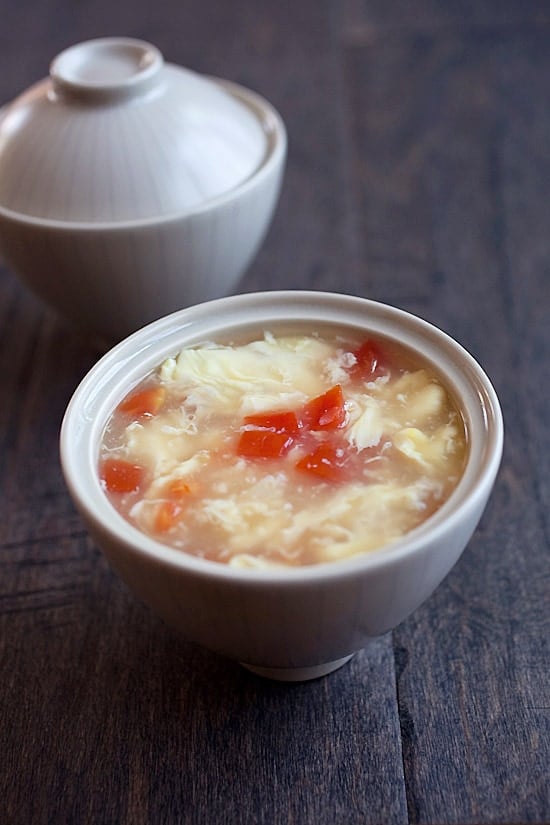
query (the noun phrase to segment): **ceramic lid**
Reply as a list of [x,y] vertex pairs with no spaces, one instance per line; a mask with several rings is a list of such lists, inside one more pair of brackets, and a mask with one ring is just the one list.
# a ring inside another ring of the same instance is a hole
[[0,120],[0,207],[33,218],[69,222],[122,222],[174,215],[193,210],[240,185],[260,167],[269,151],[269,135],[260,113],[235,92],[235,87],[165,62],[161,53],[151,44],[130,38],[105,38],[77,44],[53,59],[49,77],[34,85],[3,110]]

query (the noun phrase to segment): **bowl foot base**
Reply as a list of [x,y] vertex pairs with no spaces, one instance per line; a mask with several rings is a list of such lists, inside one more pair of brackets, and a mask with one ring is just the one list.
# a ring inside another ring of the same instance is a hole
[[245,668],[255,674],[264,678],[280,681],[294,682],[311,680],[325,676],[341,667],[345,664],[355,655],[351,654],[342,658],[316,666],[291,668],[265,667],[253,665],[242,662],[240,664]]

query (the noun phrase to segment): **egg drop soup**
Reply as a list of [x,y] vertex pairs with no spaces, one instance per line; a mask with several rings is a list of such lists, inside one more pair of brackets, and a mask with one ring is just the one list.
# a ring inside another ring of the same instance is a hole
[[344,559],[386,546],[422,523],[445,502],[461,478],[467,451],[465,428],[458,406],[434,370],[410,351],[382,338],[359,338],[332,332],[326,334],[264,334],[256,340],[195,345],[164,361],[120,402],[107,424],[100,447],[99,474],[104,491],[117,511],[129,522],[155,540],[197,557],[244,568],[294,567]]

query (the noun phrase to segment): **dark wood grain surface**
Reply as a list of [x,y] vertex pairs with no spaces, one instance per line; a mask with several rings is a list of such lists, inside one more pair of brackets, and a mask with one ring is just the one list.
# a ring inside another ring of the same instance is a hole
[[34,299],[5,266],[0,268],[0,817],[2,825],[218,823],[348,825],[356,823],[550,823],[550,5],[538,0],[346,0],[161,2],[42,0],[2,0],[0,101],[7,101],[46,73],[51,58],[67,45],[92,37],[125,33],[159,45],[167,60],[242,83],[270,98],[285,119],[289,135],[288,168],[278,212],[265,244],[239,286],[242,291],[272,288],[330,289],[373,297],[419,314],[454,335],[488,370],[502,401],[507,432],[503,464],[490,505],[462,559],[438,590],[409,620],[326,679],[289,686],[265,681],[178,638],[120,585],[85,532],[68,498],[60,472],[57,443],[60,421],[72,391],[99,354]]

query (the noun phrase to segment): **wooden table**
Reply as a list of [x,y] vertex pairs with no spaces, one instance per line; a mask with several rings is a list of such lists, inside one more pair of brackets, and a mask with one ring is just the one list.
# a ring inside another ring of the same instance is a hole
[[168,60],[253,87],[277,105],[290,132],[288,168],[278,213],[266,242],[239,289],[306,288],[349,292],[396,304],[444,328],[474,354],[492,378],[503,405],[507,434],[502,468],[487,512],[460,562],[427,603],[391,634],[326,679],[289,686],[261,680],[235,665],[178,638],[120,585],[86,533],[69,500],[60,472],[57,443],[60,420],[71,393],[99,353],[36,301],[5,266],[0,271],[0,822],[6,825],[217,823],[303,824],[550,822],[550,404],[550,150],[550,6],[536,0],[484,0],[476,4],[435,0],[304,0],[263,3],[250,0],[188,2],[3,0],[1,100],[6,101],[46,74],[50,59],[68,44],[114,33],[144,38],[158,45]]

